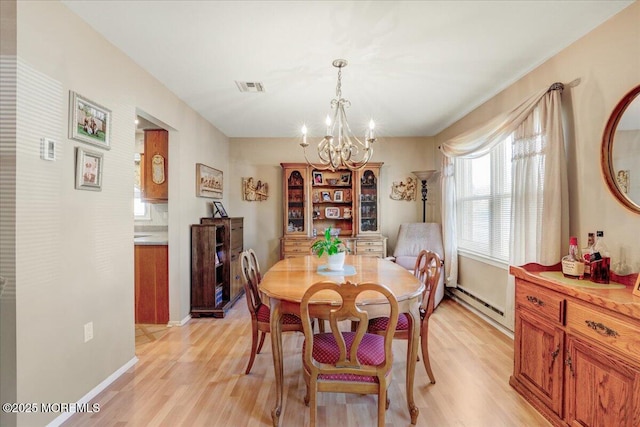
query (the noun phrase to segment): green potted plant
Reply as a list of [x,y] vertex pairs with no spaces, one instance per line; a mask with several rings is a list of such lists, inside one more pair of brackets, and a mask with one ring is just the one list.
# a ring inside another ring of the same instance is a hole
[[338,236],[332,236],[331,231],[331,226],[324,231],[324,238],[321,238],[314,242],[311,248],[314,253],[321,257],[326,252],[328,256],[328,269],[334,271],[339,271],[343,270],[344,263],[347,250],[346,246],[343,243]]

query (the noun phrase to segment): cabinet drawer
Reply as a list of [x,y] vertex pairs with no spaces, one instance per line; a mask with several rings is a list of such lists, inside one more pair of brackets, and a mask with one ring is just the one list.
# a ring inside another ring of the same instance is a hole
[[625,321],[611,315],[595,310],[572,301],[567,302],[567,309],[566,318],[568,331],[583,335],[593,339],[599,343],[637,362],[640,362],[640,337],[637,332],[640,327],[640,325]]
[[311,242],[303,241],[298,242],[290,241],[285,241],[284,244],[283,249],[284,254],[304,254],[306,255],[311,253]]
[[547,290],[530,284],[517,278],[516,283],[516,306],[522,308],[528,309],[536,313],[540,316],[544,317],[555,323],[562,324],[563,318],[565,300],[562,295]]
[[383,245],[382,241],[367,241],[357,240],[356,245],[357,249],[362,250],[369,249],[373,249],[377,250],[382,251]]

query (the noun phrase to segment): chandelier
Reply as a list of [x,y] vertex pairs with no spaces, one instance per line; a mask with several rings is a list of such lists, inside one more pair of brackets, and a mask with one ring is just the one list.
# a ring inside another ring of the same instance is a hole
[[376,140],[374,132],[375,123],[371,120],[363,142],[353,135],[350,128],[346,117],[345,108],[350,107],[351,103],[342,97],[341,86],[342,68],[346,67],[348,63],[345,59],[335,59],[332,64],[338,69],[338,77],[336,89],[336,97],[330,103],[333,114],[333,120],[328,114],[326,120],[326,134],[317,146],[317,151],[319,162],[314,163],[310,161],[307,155],[307,148],[309,144],[307,140],[307,127],[303,124],[302,131],[302,140],[300,144],[303,148],[306,162],[318,170],[333,170],[345,168],[351,170],[360,170],[367,164],[373,153],[372,145]]

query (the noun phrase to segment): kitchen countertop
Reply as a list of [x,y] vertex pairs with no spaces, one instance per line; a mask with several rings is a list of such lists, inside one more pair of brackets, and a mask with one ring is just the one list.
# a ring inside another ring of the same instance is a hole
[[168,232],[158,232],[152,231],[148,232],[134,232],[134,245],[168,245]]

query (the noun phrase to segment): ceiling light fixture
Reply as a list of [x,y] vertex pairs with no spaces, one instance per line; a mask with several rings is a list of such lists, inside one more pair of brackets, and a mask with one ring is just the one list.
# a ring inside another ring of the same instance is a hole
[[309,160],[306,150],[309,145],[307,141],[307,127],[303,124],[302,131],[303,138],[300,145],[304,148],[304,157],[310,165],[317,169],[334,171],[338,169],[360,170],[365,166],[372,156],[373,150],[372,145],[376,140],[374,130],[376,124],[371,120],[363,142],[353,135],[346,118],[345,108],[350,107],[351,103],[342,97],[341,86],[342,68],[346,67],[348,63],[345,59],[337,59],[332,62],[334,67],[338,68],[338,77],[336,89],[336,97],[331,102],[331,108],[333,112],[333,121],[328,114],[325,122],[326,126],[326,134],[316,147],[320,163],[314,163]]

